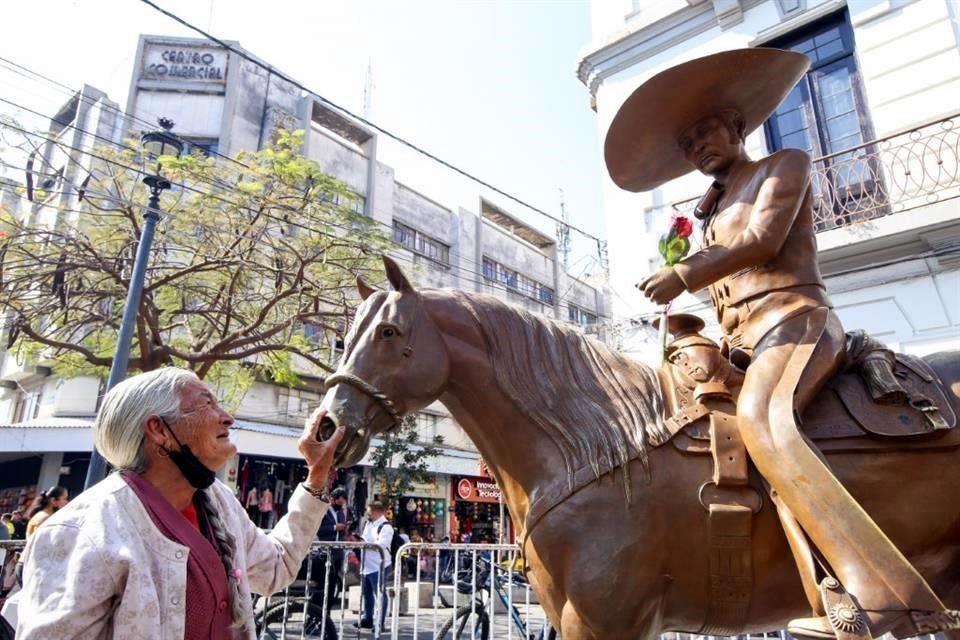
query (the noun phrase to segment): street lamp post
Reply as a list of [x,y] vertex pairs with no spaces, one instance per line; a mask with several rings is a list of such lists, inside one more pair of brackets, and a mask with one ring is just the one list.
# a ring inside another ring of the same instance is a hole
[[[164,156],[178,157],[183,147],[182,142],[170,132],[174,123],[161,117],[158,121],[163,130],[145,133],[141,139],[141,144],[148,158],[157,160],[155,172],[144,177],[143,182],[150,188],[150,196],[144,216],[144,223],[139,241],[115,352],[105,392],[109,390],[125,378],[128,366],[130,348],[144,284],[155,227],[160,217],[159,198],[160,194],[171,187],[171,182],[162,176],[160,158]],[[89,488],[104,478],[107,470],[105,461],[94,445],[84,487]]]

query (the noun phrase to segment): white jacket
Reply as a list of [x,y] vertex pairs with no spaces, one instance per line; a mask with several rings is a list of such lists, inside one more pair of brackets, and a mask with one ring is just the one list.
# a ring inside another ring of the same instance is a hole
[[[186,584],[188,548],[167,538],[156,527],[137,496],[120,476],[113,474],[79,496],[45,522],[31,540],[19,610],[17,640],[180,640],[184,637]],[[288,513],[268,535],[255,526],[228,487],[217,480],[208,490],[225,524],[237,541],[237,564],[245,568],[240,588],[248,613],[247,639],[256,640],[250,592],[269,595],[283,589],[294,580],[327,507],[298,486],[288,502]]]

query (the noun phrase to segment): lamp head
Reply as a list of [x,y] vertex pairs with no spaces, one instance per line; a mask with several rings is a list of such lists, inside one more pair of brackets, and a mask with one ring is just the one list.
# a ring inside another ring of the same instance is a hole
[[141,138],[141,144],[149,158],[158,158],[162,156],[169,156],[178,157],[182,151],[183,147],[183,142],[170,131],[174,125],[173,121],[165,118],[161,118],[157,121],[161,128],[161,130],[144,133]]

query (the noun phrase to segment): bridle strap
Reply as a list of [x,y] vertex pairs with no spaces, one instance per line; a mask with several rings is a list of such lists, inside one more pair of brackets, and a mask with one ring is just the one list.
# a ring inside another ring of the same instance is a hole
[[[377,400],[380,404],[393,419],[392,429],[400,424],[402,417],[393,401],[385,394],[369,383],[355,375],[345,372],[337,372],[327,378],[325,382],[325,388],[328,389],[338,384],[347,384],[361,391],[371,398]],[[403,357],[409,357],[413,352],[414,327],[419,319],[422,308],[422,300],[419,293],[415,291],[416,301],[414,317],[407,330],[408,334],[406,344],[402,351]]]
[[341,372],[333,374],[326,379],[325,386],[328,389],[338,384],[347,384],[361,391],[370,397],[378,401],[381,405],[392,418],[394,422],[394,426],[400,423],[401,417],[393,401],[375,387],[362,379],[350,373]]

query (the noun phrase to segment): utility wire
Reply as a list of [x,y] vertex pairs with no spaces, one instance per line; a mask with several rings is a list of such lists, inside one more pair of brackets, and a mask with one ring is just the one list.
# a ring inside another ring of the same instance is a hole
[[[473,283],[479,288],[485,286],[522,296],[549,307],[555,306],[541,300],[532,298],[498,280],[490,279],[482,273],[452,263],[443,267],[458,273],[460,281]],[[61,141],[53,141],[43,135],[9,123],[1,123],[0,127],[11,129],[25,135],[37,137],[80,154],[89,156],[109,165],[133,172],[143,172],[142,168],[135,167]],[[266,212],[262,212],[263,216],[285,225],[288,225],[327,237],[340,240],[344,238],[320,229]],[[252,211],[250,207],[209,192],[201,190],[183,183],[174,183],[181,189],[214,199],[230,206],[245,210]],[[143,208],[142,203],[104,193],[96,193],[87,197],[91,198],[102,199],[117,205],[138,208]],[[60,210],[88,215],[99,215],[105,212],[85,210],[76,210],[61,206]],[[418,264],[415,259],[397,255],[398,260],[416,267]],[[299,210],[277,203],[275,208],[299,214]],[[123,149],[133,149],[128,146],[100,137],[109,143]],[[569,301],[566,296],[555,296],[556,303]],[[347,232],[351,229],[329,223],[324,223]],[[610,320],[609,316],[597,312],[598,317]],[[392,229],[389,225],[373,220],[377,224]],[[19,106],[1,97],[0,101]],[[394,243],[396,247],[408,251],[406,247]],[[71,183],[75,191],[79,190],[76,184]],[[85,132],[81,127],[74,127],[80,131]],[[478,279],[469,277],[470,275],[482,278]],[[64,175],[63,181],[70,182]]]
[[[107,163],[132,171],[141,171],[141,169],[120,163],[102,156],[63,142],[50,140],[42,134],[28,131],[14,125],[4,125],[10,128],[16,130],[23,134],[42,138],[60,146],[68,148],[78,153],[85,154]],[[501,286],[503,290],[525,295],[497,281],[488,278],[485,274],[458,265],[454,267],[461,273],[466,272],[485,279],[483,281],[466,279],[478,285],[486,284],[490,285]],[[74,124],[74,129],[112,146],[137,153],[139,150],[123,143],[102,136]],[[186,184],[177,183],[177,187],[213,198],[235,207],[244,207],[246,206],[206,191],[199,190]],[[232,189],[231,185],[218,184],[204,176],[187,172],[193,179],[219,190]],[[17,109],[23,110],[42,118],[51,119],[47,115],[21,104],[1,97],[1,101]],[[316,233],[325,233],[312,228],[265,213],[264,215],[282,223],[294,225]],[[293,214],[299,214],[297,209],[277,203],[276,208],[287,211]],[[370,218],[366,218],[372,222],[383,227],[392,233],[393,227],[386,223]],[[321,223],[349,233],[349,228],[331,223]],[[567,300],[566,294],[575,283],[571,283],[563,296],[556,297],[558,303]],[[229,160],[249,170],[251,166],[235,159]],[[609,319],[610,316],[597,312],[596,316]],[[126,201],[126,205],[141,206],[136,203]],[[547,304],[541,300],[536,299],[539,304]],[[454,268],[453,264],[444,266],[448,268]],[[576,277],[566,274],[576,281]],[[405,250],[409,248],[398,245]],[[105,197],[102,193],[97,197]]]
[[253,56],[216,37],[155,3],[151,0],[140,0],[164,15],[213,42],[260,67],[266,71],[295,86],[302,91],[332,108],[341,112],[418,153],[434,161],[464,177],[547,218],[557,224],[561,224],[597,242],[602,242],[601,239],[495,186],[452,164],[398,135],[358,115],[322,96],[289,76],[262,62]]

